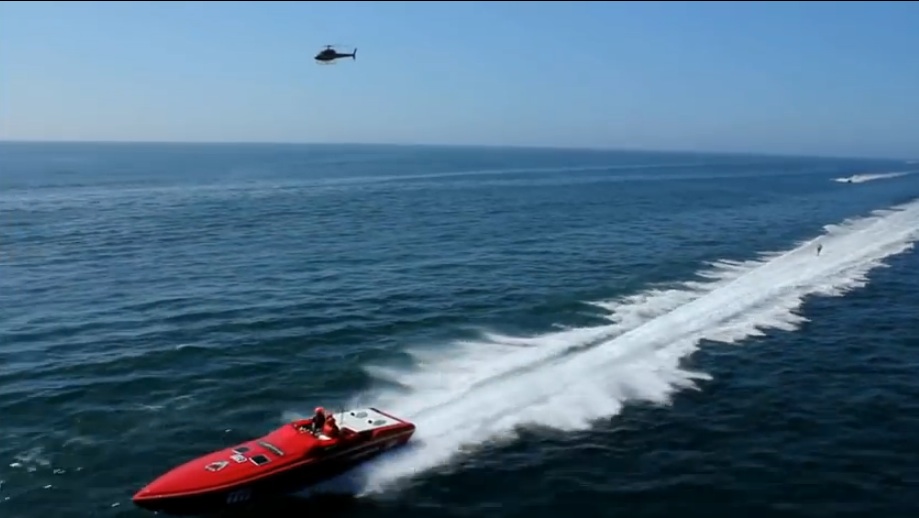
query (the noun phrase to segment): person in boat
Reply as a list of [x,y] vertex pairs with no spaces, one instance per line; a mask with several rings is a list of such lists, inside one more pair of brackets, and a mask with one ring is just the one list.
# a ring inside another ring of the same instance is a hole
[[310,427],[311,431],[317,434],[323,430],[327,417],[326,419],[325,411],[323,407],[316,407],[314,415]]
[[338,436],[340,430],[333,415],[329,415],[325,420],[322,430],[322,434],[330,438],[334,438]]

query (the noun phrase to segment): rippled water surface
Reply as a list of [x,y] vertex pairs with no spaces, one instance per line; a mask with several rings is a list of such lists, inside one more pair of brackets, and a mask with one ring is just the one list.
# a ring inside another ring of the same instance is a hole
[[[919,235],[919,178],[903,162],[582,151],[344,146],[45,144],[4,144],[0,152],[0,517],[151,516],[133,506],[129,497],[158,474],[189,458],[265,432],[316,406],[376,405],[418,423],[414,446],[353,473],[341,486],[359,496],[333,500],[333,513],[350,516],[530,516],[578,512],[593,516],[711,516],[742,512],[757,515],[919,517],[919,324],[919,259],[911,247]],[[296,498],[252,513],[258,517],[316,508],[316,499]]]

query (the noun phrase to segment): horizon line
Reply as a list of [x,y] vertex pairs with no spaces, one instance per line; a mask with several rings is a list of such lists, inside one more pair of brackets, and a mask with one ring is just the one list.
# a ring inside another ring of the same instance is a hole
[[64,139],[0,139],[0,144],[107,144],[136,145],[223,145],[304,146],[358,146],[403,147],[458,148],[474,148],[524,150],[602,152],[677,154],[739,156],[780,158],[830,159],[912,161],[917,158],[879,156],[809,154],[774,152],[695,150],[597,147],[509,144],[420,143],[366,142],[322,142],[300,141],[268,141],[194,140],[177,141],[163,140],[100,140],[88,139],[84,140]]

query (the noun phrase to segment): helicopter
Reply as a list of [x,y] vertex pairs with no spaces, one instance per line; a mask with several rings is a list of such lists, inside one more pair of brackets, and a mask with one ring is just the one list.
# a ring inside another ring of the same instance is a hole
[[335,50],[333,45],[326,45],[324,49],[314,56],[314,59],[320,64],[333,64],[334,60],[346,57],[352,57],[352,59],[356,59],[357,47],[350,53],[342,53]]

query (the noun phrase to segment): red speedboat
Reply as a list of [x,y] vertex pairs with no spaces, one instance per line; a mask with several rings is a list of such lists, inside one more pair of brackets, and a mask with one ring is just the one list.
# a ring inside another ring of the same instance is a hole
[[208,513],[236,505],[249,503],[267,496],[296,492],[334,477],[383,452],[405,444],[415,431],[415,425],[374,408],[363,408],[335,414],[339,433],[330,435],[327,429],[319,433],[310,430],[312,419],[303,419],[286,424],[264,436],[189,461],[169,471],[134,494],[133,503],[145,509],[177,515]]

